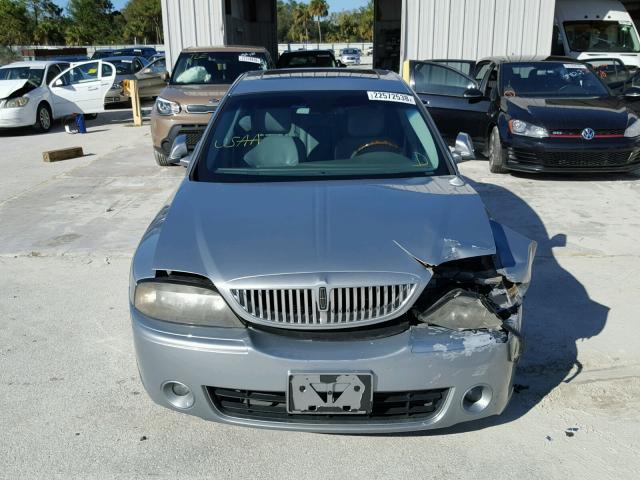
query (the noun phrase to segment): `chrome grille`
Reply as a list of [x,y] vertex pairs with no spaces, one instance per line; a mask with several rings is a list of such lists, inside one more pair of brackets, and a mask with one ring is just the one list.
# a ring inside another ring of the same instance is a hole
[[287,326],[304,326],[322,328],[348,326],[385,320],[392,317],[405,307],[416,288],[415,282],[391,285],[330,288],[326,287],[297,289],[293,288],[269,289],[230,289],[231,294],[236,303],[251,319],[260,323]]

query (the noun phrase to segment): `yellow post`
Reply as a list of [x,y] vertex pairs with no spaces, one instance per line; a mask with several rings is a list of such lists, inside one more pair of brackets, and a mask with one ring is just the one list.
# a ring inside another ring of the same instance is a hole
[[402,77],[408,85],[410,81],[410,60],[405,60],[403,63],[402,73]]
[[132,109],[134,124],[136,126],[142,126],[142,115],[141,110],[140,99],[138,89],[137,80],[124,80],[123,85],[125,93],[131,98]]

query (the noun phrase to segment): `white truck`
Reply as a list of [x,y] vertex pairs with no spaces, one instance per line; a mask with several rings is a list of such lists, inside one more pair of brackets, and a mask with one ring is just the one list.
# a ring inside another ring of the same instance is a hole
[[637,30],[631,17],[621,2],[616,0],[557,0],[555,10],[555,22],[552,45],[552,55],[563,55],[586,61],[592,58],[602,58],[619,59],[629,68],[633,70],[640,67],[640,42]]

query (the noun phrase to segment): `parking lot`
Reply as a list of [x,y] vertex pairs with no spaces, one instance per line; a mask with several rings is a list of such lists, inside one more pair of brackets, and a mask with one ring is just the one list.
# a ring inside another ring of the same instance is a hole
[[[461,169],[496,219],[539,242],[533,281],[525,305],[526,354],[519,367],[515,396],[502,416],[426,434],[363,436],[310,434],[250,429],[209,423],[153,405],[146,395],[138,377],[128,317],[128,272],[133,251],[151,219],[173,193],[185,171],[180,167],[160,169],[153,161],[149,127],[132,128],[128,110],[110,110],[88,125],[88,135],[67,135],[59,126],[43,136],[27,130],[0,132],[0,320],[0,458],[2,478],[207,478],[214,477],[317,478],[327,475],[356,478],[450,477],[455,478],[630,478],[639,468],[640,351],[639,220],[640,173],[615,176],[517,176],[489,174],[485,159],[462,163]],[[51,164],[42,162],[43,150],[82,145],[85,157]]]

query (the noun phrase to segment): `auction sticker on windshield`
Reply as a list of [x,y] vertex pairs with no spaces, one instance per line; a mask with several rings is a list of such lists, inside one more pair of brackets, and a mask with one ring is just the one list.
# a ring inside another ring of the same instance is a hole
[[567,69],[575,69],[586,70],[588,69],[586,65],[578,64],[564,64],[564,67]]
[[410,95],[397,93],[387,92],[371,91],[367,91],[367,93],[369,100],[386,101],[396,102],[409,104],[416,105],[414,97]]
[[260,64],[262,63],[262,59],[258,57],[247,55],[239,55],[238,60],[241,62],[246,62]]

